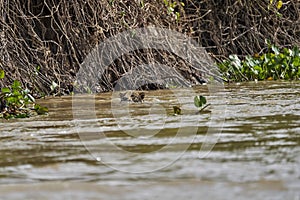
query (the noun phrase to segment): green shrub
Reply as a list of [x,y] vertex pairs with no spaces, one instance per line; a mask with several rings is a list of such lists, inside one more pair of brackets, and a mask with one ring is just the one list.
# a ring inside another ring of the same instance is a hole
[[284,48],[280,49],[276,46],[268,43],[268,52],[261,55],[247,56],[242,60],[236,55],[232,55],[226,60],[218,64],[223,76],[226,81],[242,81],[265,80],[267,79],[276,80],[280,79],[285,80],[300,80],[300,52],[299,47],[288,48]]
[[[35,114],[44,114],[48,112],[48,109],[39,105],[35,103],[35,99],[31,96],[30,91],[30,90],[22,88],[21,83],[17,80],[15,80],[10,87],[5,87],[1,89],[0,96],[0,118],[23,118],[28,117]],[[5,76],[5,72],[2,70],[0,70],[0,79],[3,79]]]

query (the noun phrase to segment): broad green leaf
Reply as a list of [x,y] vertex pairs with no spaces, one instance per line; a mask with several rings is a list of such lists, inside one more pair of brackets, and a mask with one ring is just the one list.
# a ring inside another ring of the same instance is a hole
[[14,118],[25,118],[29,117],[28,113],[20,113],[16,115],[15,114]]
[[175,14],[175,18],[178,22],[180,18],[180,13],[178,12],[176,12]]
[[49,113],[48,112],[48,108],[46,107],[41,106],[38,104],[37,103],[34,107],[34,108],[37,113],[37,114],[41,115]]
[[14,81],[11,87],[12,87],[12,90],[20,90],[21,88],[21,84],[18,80],[14,80]]
[[166,6],[170,5],[169,4],[168,0],[164,0],[165,7]]
[[280,52],[278,47],[274,45],[272,45],[271,47],[272,51],[276,54],[274,55],[278,55]]
[[199,96],[195,96],[194,99],[194,104],[196,107],[200,107],[203,105],[201,105]]
[[12,93],[12,95],[16,97],[21,98],[22,96],[20,92],[16,90],[15,89]]
[[241,62],[241,61],[238,57],[237,55],[230,55],[229,58],[232,62],[232,63],[236,68],[240,69],[242,67]]
[[250,56],[246,56],[246,63],[245,61],[246,66],[253,67],[256,65],[257,65],[261,62],[258,60],[257,60]]
[[292,56],[299,57],[300,57],[300,49],[299,48],[295,46],[294,48],[293,46],[292,53],[293,51]]
[[207,103],[206,98],[204,96],[200,96],[200,101],[202,104],[203,105]]
[[9,88],[5,87],[1,89],[1,92],[4,93],[11,93],[11,90]]
[[300,70],[300,57],[298,57],[294,59],[292,63],[292,66],[295,68],[299,68]]
[[0,79],[3,79],[5,76],[5,71],[1,69],[0,70]]
[[170,6],[173,8],[175,8],[177,4],[177,2],[175,1],[172,3],[170,3]]
[[10,105],[18,103],[17,102],[17,98],[13,97],[14,96],[10,96],[6,98],[7,104]]
[[201,96],[195,96],[194,99],[194,105],[197,107],[202,107],[205,103],[206,105],[206,98],[205,97],[200,95]]

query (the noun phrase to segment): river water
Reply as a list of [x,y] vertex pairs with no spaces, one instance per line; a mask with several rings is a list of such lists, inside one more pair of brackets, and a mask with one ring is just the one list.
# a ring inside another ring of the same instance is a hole
[[[41,99],[39,103],[49,108],[50,114],[27,119],[0,121],[0,199],[171,199],[283,199],[300,200],[300,82],[268,82],[233,84],[225,85],[224,90],[208,90],[206,86],[200,86],[186,90],[182,89],[147,91],[144,103],[132,103],[120,102],[117,92],[95,95],[79,95]],[[198,114],[197,109],[193,104],[193,97],[196,93],[207,97],[207,102],[211,104],[204,113]],[[181,106],[182,115],[173,116],[173,106]]]

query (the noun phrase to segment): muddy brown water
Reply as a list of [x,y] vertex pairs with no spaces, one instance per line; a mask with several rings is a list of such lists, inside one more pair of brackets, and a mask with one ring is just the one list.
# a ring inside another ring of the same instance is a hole
[[[224,91],[207,90],[207,86],[200,86],[186,91],[182,89],[152,91],[146,92],[145,103],[120,103],[117,93],[108,93],[94,96],[87,95],[48,98],[38,101],[49,108],[49,115],[26,119],[1,121],[0,126],[0,199],[206,199],[285,199],[300,200],[300,82],[255,82],[249,83],[225,85]],[[192,99],[194,94],[203,94],[211,105],[204,114],[197,114]],[[172,116],[172,108],[175,105],[182,107],[182,115]]]

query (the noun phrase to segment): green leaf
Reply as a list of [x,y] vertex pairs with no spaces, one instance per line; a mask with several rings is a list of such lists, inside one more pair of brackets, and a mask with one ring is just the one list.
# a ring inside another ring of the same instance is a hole
[[260,64],[260,61],[256,59],[255,58],[248,55],[247,57],[246,55],[245,65],[251,67],[253,67]]
[[206,102],[207,102],[205,97],[204,96],[200,96],[200,102],[201,100],[202,104],[206,104]]
[[11,90],[9,88],[5,87],[1,89],[2,94],[3,93],[7,93],[5,94],[11,93]]
[[178,22],[180,18],[180,13],[178,12],[176,12],[175,14],[175,18]]
[[16,97],[21,98],[23,97],[19,91],[18,90],[14,90],[12,93],[12,95]]
[[6,98],[7,103],[8,105],[12,105],[17,103],[17,98],[13,97],[14,96],[10,96]]
[[12,117],[17,118],[25,118],[29,117],[28,113],[19,113],[14,116]]
[[46,107],[41,106],[38,104],[37,103],[34,107],[34,109],[37,113],[37,114],[41,115],[49,113],[48,112],[48,108]]
[[5,71],[1,69],[0,70],[0,79],[3,79],[5,76]]
[[274,55],[278,55],[280,52],[278,47],[274,45],[272,45],[271,47],[272,51],[276,54]]
[[229,58],[232,62],[232,63],[235,67],[239,69],[242,68],[241,61],[238,57],[237,55],[230,55]]
[[12,90],[17,90],[17,91],[21,90],[21,84],[18,80],[14,80],[13,84],[11,86]]
[[293,47],[292,51],[292,55],[290,56],[300,57],[300,49],[296,46],[294,47]]
[[166,0],[164,0],[165,7],[166,6],[170,5],[168,4],[170,3]]
[[205,97],[200,95],[201,96],[195,96],[194,99],[194,104],[195,106],[200,108],[201,107],[205,104],[206,104],[206,98]]

